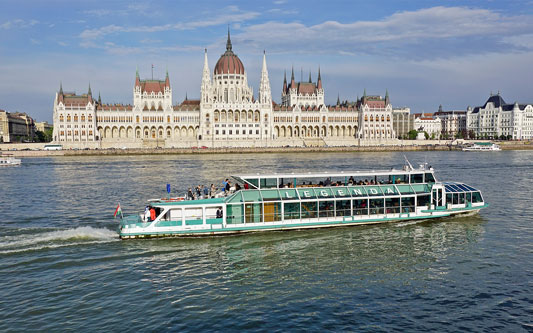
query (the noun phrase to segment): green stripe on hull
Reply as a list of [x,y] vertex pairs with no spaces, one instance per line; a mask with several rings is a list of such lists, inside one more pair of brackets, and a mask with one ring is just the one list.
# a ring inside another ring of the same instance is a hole
[[369,219],[358,221],[343,221],[321,222],[299,223],[276,225],[267,225],[243,227],[230,227],[214,229],[181,230],[175,231],[160,231],[137,233],[120,234],[120,237],[128,238],[155,237],[163,237],[179,235],[199,236],[207,234],[228,234],[246,232],[276,230],[290,230],[308,228],[330,227],[371,224],[384,223],[396,221],[403,221],[436,218],[447,217],[452,214],[443,214],[438,216],[420,216],[406,217]]

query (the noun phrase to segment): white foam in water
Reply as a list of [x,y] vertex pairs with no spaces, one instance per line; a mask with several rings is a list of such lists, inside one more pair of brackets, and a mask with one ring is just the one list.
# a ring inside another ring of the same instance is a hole
[[0,238],[0,253],[3,254],[44,249],[45,248],[53,248],[83,244],[103,243],[118,240],[117,233],[111,230],[103,228],[95,228],[88,226],[71,229],[61,230],[32,234],[27,234],[15,236],[9,236]]

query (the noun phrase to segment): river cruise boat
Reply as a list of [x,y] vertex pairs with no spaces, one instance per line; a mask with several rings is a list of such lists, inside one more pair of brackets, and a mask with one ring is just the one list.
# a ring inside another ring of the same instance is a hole
[[14,158],[12,155],[8,154],[4,154],[0,153],[0,167],[3,166],[16,166],[21,164],[21,159]]
[[231,191],[226,196],[219,194],[214,198],[191,200],[181,198],[150,200],[147,209],[153,213],[125,216],[120,220],[119,235],[121,239],[181,236],[208,236],[263,231],[349,226],[446,217],[458,214],[477,212],[487,206],[480,191],[471,186],[458,182],[441,182],[436,179],[433,168],[423,165],[416,169],[409,164],[401,170],[340,172],[260,175],[256,174],[231,176],[242,189]]
[[487,142],[475,142],[474,144],[466,146],[461,149],[464,151],[500,151],[501,149],[498,145],[493,143]]

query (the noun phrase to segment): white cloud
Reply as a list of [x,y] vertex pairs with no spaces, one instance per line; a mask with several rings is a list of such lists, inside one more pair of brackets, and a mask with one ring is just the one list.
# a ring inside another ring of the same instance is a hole
[[259,12],[247,11],[242,11],[234,6],[230,6],[221,12],[231,11],[231,14],[220,15],[209,18],[203,18],[196,21],[182,22],[169,24],[149,26],[129,26],[109,25],[98,28],[83,30],[79,36],[82,40],[92,40],[101,38],[107,35],[121,33],[135,33],[140,32],[145,33],[149,33],[174,30],[190,30],[229,23],[237,23],[253,19],[259,16]]
[[0,29],[8,30],[9,29],[26,28],[31,27],[39,23],[40,22],[36,20],[32,20],[15,19],[13,20],[7,21],[1,24],[0,25]]
[[327,21],[314,25],[308,25],[298,22],[282,22],[272,21],[245,27],[242,33],[235,35],[235,39],[243,41],[259,49],[265,48],[274,52],[293,52],[297,50],[303,53],[316,52],[330,54],[338,54],[346,52],[356,54],[369,54],[393,57],[436,57],[479,52],[485,48],[495,48],[506,52],[521,45],[520,36],[533,32],[533,16],[505,16],[491,10],[460,7],[434,7],[413,11],[399,12],[377,21],[357,21],[346,23]]

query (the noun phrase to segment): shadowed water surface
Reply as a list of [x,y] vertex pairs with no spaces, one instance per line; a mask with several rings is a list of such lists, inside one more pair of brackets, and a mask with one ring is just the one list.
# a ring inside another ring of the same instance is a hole
[[229,174],[251,173],[400,168],[403,161],[403,153],[349,153],[243,154],[211,155],[67,157],[24,159],[22,167],[0,169],[0,331],[195,331],[204,330],[325,331],[431,331],[486,330],[519,332],[533,330],[533,226],[531,196],[533,151],[503,151],[492,153],[435,152],[411,152],[406,154],[412,163],[428,161],[436,169],[439,179],[465,182],[481,189],[490,207],[475,215],[427,221],[331,229],[261,233],[226,237],[119,241],[115,230],[118,225],[111,215],[119,201],[126,215],[142,210],[147,199],[164,196],[166,183],[170,183],[175,194],[198,184],[219,184]]

